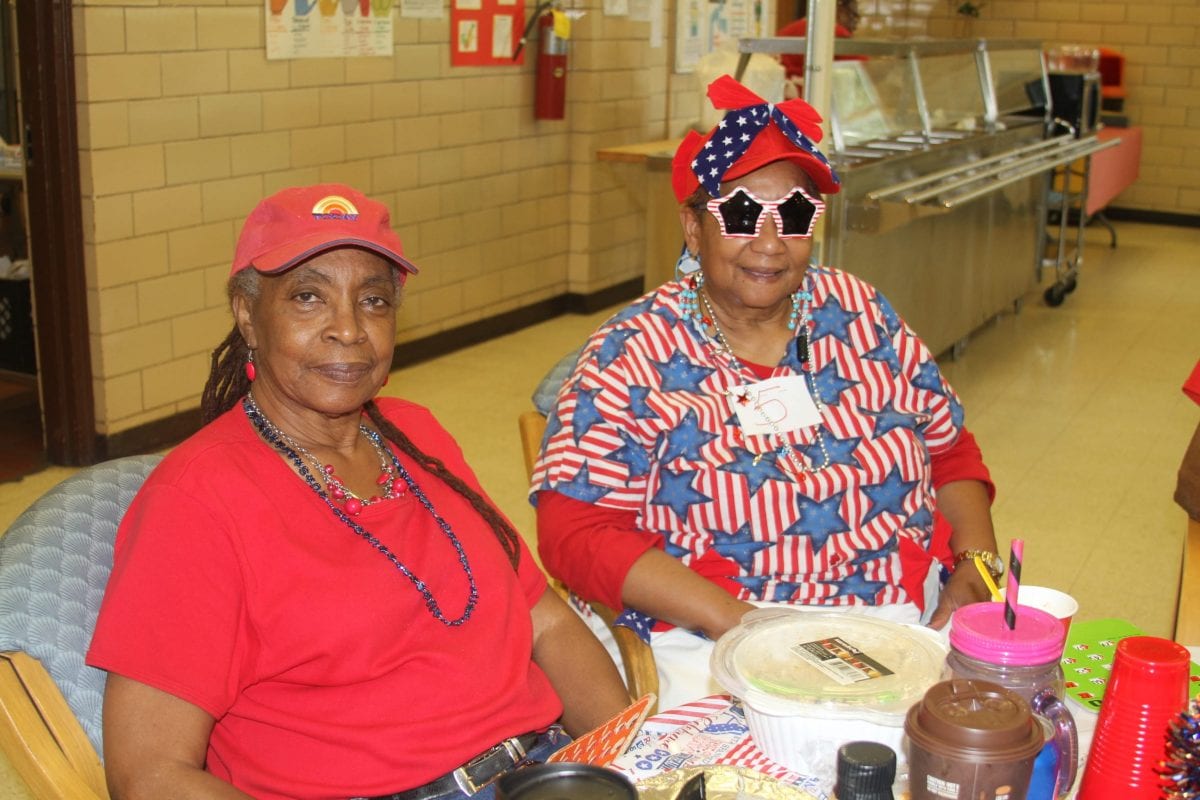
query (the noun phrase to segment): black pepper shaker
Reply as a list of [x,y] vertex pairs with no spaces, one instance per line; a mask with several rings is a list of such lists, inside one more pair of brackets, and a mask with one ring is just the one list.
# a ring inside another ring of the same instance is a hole
[[848,743],[840,747],[837,754],[837,778],[833,793],[838,800],[895,800],[892,788],[896,775],[896,754],[889,746],[877,742],[860,741]]

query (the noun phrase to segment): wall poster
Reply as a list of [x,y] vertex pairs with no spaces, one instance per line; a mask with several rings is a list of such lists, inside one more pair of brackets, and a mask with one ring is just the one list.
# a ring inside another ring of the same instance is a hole
[[266,7],[266,50],[268,59],[282,59],[357,56],[393,56],[392,0],[264,0]]
[[691,72],[699,59],[726,43],[742,38],[772,37],[773,3],[768,0],[725,0],[719,3],[708,0],[677,0],[675,72]]
[[514,57],[525,22],[524,2],[516,0],[451,0],[451,66],[509,66],[524,64],[524,48],[515,60]]

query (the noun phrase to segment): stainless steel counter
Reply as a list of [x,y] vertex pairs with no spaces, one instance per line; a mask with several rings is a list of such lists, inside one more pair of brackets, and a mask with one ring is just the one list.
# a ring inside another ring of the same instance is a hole
[[[1103,147],[1093,136],[1081,138],[1054,124],[1040,42],[1021,40],[858,41],[838,39],[831,77],[830,140],[824,145],[842,180],[842,192],[827,198],[829,213],[824,232],[822,261],[860,275],[879,288],[936,354],[951,348],[1036,286],[1045,242],[1046,185],[1051,170]],[[744,61],[754,52],[804,52],[804,39],[777,38],[740,41]]]

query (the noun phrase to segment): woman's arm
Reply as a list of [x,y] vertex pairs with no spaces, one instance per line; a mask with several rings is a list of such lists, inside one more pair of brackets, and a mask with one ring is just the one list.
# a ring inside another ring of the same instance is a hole
[[734,625],[751,606],[656,547],[662,537],[636,529],[636,513],[584,503],[553,491],[544,491],[538,494],[538,550],[548,571],[563,580],[571,590],[588,601],[597,600],[612,608],[631,607],[670,624],[701,632],[714,639]]
[[637,513],[580,501],[553,490],[544,490],[537,494],[537,539],[539,555],[547,572],[563,581],[574,593],[588,601],[598,601],[617,611],[623,606],[622,589],[628,572],[634,562],[646,551],[662,545],[662,536],[637,529]]
[[721,587],[692,570],[673,557],[658,549],[650,549],[643,553],[628,571],[622,590],[622,599],[626,605],[637,609],[665,622],[701,633],[714,640],[738,623],[743,615],[754,606],[731,595]]
[[[937,490],[937,507],[952,528],[950,544],[952,554],[971,549],[998,551],[990,513],[990,500],[987,485],[980,481],[967,479],[946,483]],[[938,605],[928,625],[939,630],[948,622],[953,611],[961,606],[988,600],[989,590],[974,565],[963,562],[952,574],[941,593]]]
[[214,722],[213,718],[201,708],[166,692],[110,672],[106,684],[103,719],[105,773],[112,800],[175,798],[179,800],[240,798],[248,800],[249,796],[204,770],[209,738]]
[[563,703],[562,723],[568,734],[576,737],[600,725],[629,705],[630,699],[618,671],[604,648],[582,621],[554,591],[547,589],[531,610],[533,625],[533,659],[547,676]]

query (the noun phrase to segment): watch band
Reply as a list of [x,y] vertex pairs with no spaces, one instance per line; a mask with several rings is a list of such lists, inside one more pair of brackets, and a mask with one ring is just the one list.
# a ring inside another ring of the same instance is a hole
[[979,557],[994,580],[998,580],[1004,573],[1004,562],[1000,555],[993,551],[978,549],[969,549],[958,552],[953,558],[956,568],[961,562]]

